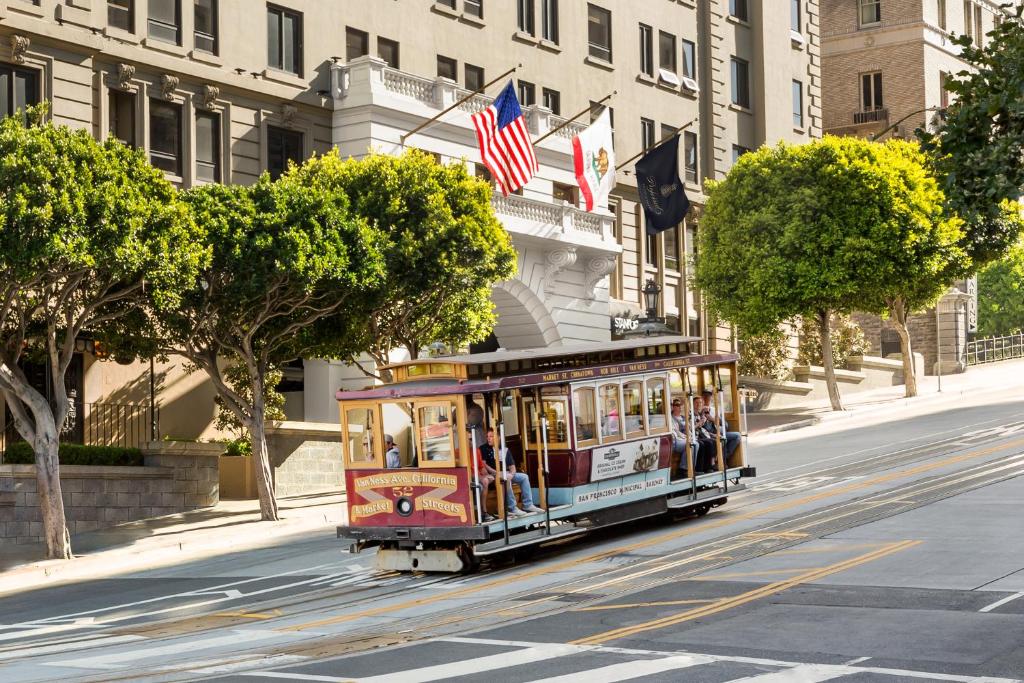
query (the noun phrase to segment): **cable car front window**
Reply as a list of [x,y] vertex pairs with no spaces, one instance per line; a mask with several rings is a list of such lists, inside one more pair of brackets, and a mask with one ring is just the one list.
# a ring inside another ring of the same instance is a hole
[[630,437],[641,435],[645,432],[643,409],[643,390],[641,381],[630,381],[623,384],[623,390],[626,436]]
[[376,450],[376,406],[359,406],[345,410],[348,454],[350,462],[356,464],[370,464],[374,462]]
[[647,410],[649,427],[651,432],[665,431],[667,424],[665,394],[665,381],[661,378],[652,378],[647,380],[646,385]]
[[619,394],[620,384],[603,384],[599,389],[599,412],[601,427],[601,434],[602,442],[614,441],[622,439],[622,426],[620,416],[620,399]]

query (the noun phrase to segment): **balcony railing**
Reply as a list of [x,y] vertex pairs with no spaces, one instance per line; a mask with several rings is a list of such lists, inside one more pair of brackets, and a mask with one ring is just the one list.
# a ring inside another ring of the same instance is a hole
[[[159,407],[152,412],[148,405],[102,403],[79,403],[75,402],[60,435],[60,442],[100,446],[112,446],[126,448],[138,448],[150,441],[159,439]],[[4,430],[0,431],[0,463],[3,454],[9,444],[22,440],[12,422],[8,420]]]
[[873,122],[887,121],[889,117],[888,109],[880,108],[866,111],[854,112],[854,124],[861,124]]
[[[588,212],[564,202],[559,204],[546,202],[515,195],[505,196],[496,193],[491,200],[496,213],[501,216],[522,220],[535,227],[529,233],[536,236],[560,238],[567,241],[587,243],[610,242],[612,238],[612,227],[613,217]],[[505,221],[506,227],[512,232],[519,232],[512,221]],[[542,228],[542,232],[538,233],[536,227]]]

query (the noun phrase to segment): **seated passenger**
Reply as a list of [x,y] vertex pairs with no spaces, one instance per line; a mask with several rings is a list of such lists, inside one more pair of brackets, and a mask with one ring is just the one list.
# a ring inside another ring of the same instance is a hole
[[[710,390],[704,390],[702,394],[704,405],[704,413],[707,415],[709,424],[713,425],[707,430],[713,434],[717,434],[719,430],[719,422],[714,413],[713,404],[713,392]],[[728,425],[723,416],[722,421],[725,422],[725,437],[726,441],[724,451],[726,459],[730,459],[741,441],[741,433],[728,430]]]
[[384,434],[385,454],[385,464],[387,468],[392,469],[401,468],[400,451],[394,442],[393,437],[389,434]]
[[[512,456],[506,449],[504,458],[505,464],[505,486],[506,508],[509,516],[521,516],[525,514],[543,512],[543,509],[534,505],[529,477],[525,473],[517,472]],[[487,429],[486,442],[479,449],[487,468],[488,473],[497,476],[501,476],[497,469],[498,465],[495,456],[495,435],[493,429]],[[523,510],[517,509],[515,497],[512,485],[519,485],[521,491]]]
[[[479,504],[482,510],[482,518],[484,522],[494,521],[497,518],[486,511],[486,496],[490,486],[494,483],[495,478],[486,464],[481,455],[481,451],[478,447],[476,454],[477,460],[477,468],[479,475],[479,480],[475,480],[474,484],[479,486],[480,490]],[[474,493],[473,502],[475,506],[478,503]]]
[[709,426],[713,421],[705,409],[702,396],[696,396],[694,400],[694,424],[698,446],[694,459],[697,474],[717,470],[717,447],[715,433]]

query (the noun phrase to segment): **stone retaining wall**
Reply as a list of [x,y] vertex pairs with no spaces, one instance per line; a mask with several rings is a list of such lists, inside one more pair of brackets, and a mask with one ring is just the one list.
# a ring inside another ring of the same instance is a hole
[[276,492],[279,497],[283,497],[342,490],[344,486],[343,464],[340,426],[336,424],[297,422],[280,422],[267,426],[267,439]]
[[[102,467],[65,465],[60,468],[62,493],[69,532],[73,535],[139,519],[177,513],[182,511],[215,505],[218,501],[217,456],[222,449],[204,444],[155,443],[145,447],[145,467]],[[0,465],[0,545],[33,543],[42,541],[41,513],[38,506],[35,465]]]

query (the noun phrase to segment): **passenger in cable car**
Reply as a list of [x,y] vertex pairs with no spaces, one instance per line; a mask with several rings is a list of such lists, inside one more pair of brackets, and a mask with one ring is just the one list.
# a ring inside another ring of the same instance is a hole
[[[505,466],[505,480],[506,507],[509,516],[519,516],[529,513],[543,512],[543,509],[534,505],[530,480],[525,472],[517,472],[511,453],[506,449],[504,454]],[[502,476],[498,469],[498,465],[495,455],[495,435],[493,429],[488,429],[486,435],[486,443],[480,446],[479,450],[487,467],[487,472],[496,476]],[[517,507],[512,485],[520,486],[523,507],[521,511]]]
[[[477,470],[479,474],[479,479],[476,483],[480,486],[480,505],[484,509],[487,494],[490,487],[495,482],[495,476],[492,474],[493,470],[487,466],[486,462],[483,460],[481,448],[478,448],[476,452],[477,464]],[[483,509],[482,516],[484,522],[495,521],[495,517]]]
[[386,468],[393,469],[401,468],[400,452],[391,434],[384,434],[385,454],[385,458]]
[[[673,441],[673,451],[678,454],[684,454],[686,441],[686,425],[685,418],[682,414],[682,404],[681,400],[677,398],[672,400],[671,407],[671,425]],[[685,469],[686,463],[682,461],[682,469]]]
[[[713,392],[705,389],[702,393],[703,402],[704,406],[702,411],[707,417],[707,422],[704,427],[713,435],[718,433],[719,424],[714,413]],[[730,459],[741,441],[741,433],[728,430],[728,422],[723,419],[725,426],[726,433],[725,458]]]

